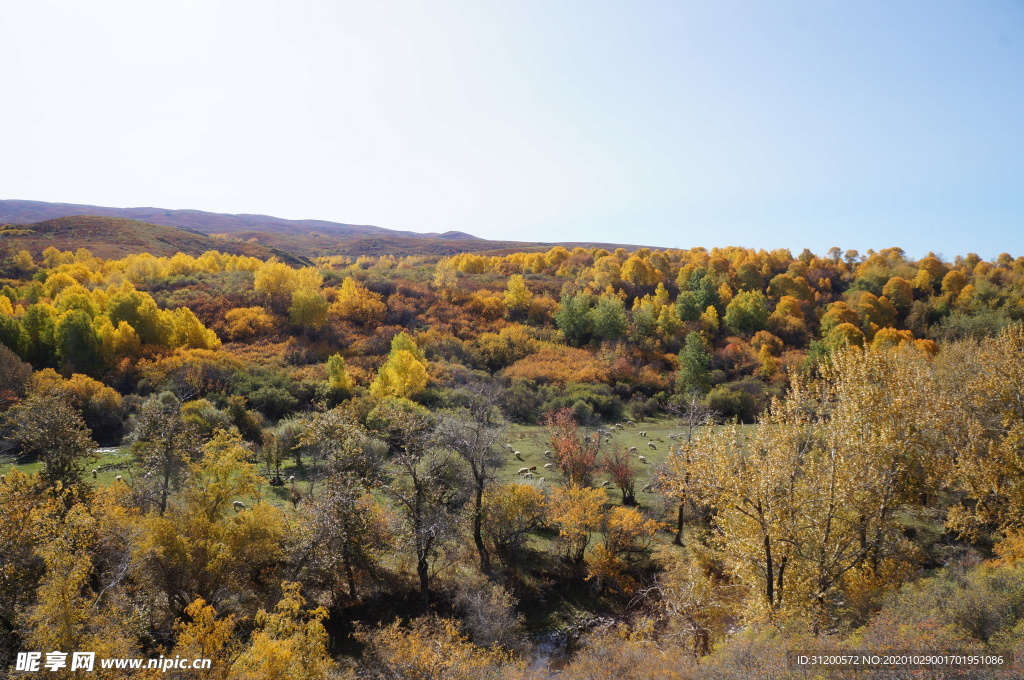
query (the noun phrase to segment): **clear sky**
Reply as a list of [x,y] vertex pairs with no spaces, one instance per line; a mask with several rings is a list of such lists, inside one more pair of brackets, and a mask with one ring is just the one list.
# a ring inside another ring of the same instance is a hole
[[8,3],[0,15],[0,198],[269,214],[292,219],[313,218],[421,231],[463,230],[482,237],[553,241],[594,240],[678,247],[735,245],[802,249],[905,247],[909,254],[1024,254],[1024,6],[1021,0],[750,1],[710,0],[34,0]]

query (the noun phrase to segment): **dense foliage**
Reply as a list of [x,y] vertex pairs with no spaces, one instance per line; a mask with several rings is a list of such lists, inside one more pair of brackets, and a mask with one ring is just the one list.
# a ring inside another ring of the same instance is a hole
[[[0,480],[0,665],[22,649],[94,649],[110,656],[210,656],[218,677],[547,678],[544,650],[561,640],[562,678],[785,677],[785,649],[1003,649],[1020,647],[1024,630],[1024,466],[1024,258],[907,259],[901,251],[801,253],[739,249],[614,252],[556,247],[547,252],[445,257],[321,257],[305,268],[241,255],[98,258],[86,251],[5,252],[0,268],[0,457],[11,466]],[[97,445],[122,445],[123,459],[107,459]]]

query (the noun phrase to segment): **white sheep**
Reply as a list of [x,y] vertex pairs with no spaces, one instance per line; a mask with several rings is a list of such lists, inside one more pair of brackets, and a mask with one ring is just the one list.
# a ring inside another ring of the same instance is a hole
[[544,477],[540,477],[538,480],[538,482],[546,482],[546,478]]
[[90,471],[94,479],[97,478],[98,472],[97,468]]
[[642,464],[647,464],[647,460],[645,456],[639,454],[638,459]]
[[639,433],[638,431],[638,435],[642,437],[646,437],[647,435],[647,431],[640,431]]
[[605,480],[601,483],[600,488],[604,488],[610,485],[610,482],[607,480]]
[[648,493],[653,492],[653,485],[651,484],[647,484],[640,490],[643,492]]
[[527,471],[523,476],[524,478],[529,479],[533,479],[534,477],[534,473]]
[[505,447],[509,450],[514,452],[515,450],[513,446],[509,443],[505,443]]
[[551,470],[555,467],[553,463],[546,463],[542,466],[547,470]]
[[514,451],[514,455],[518,460],[523,461],[523,459],[520,451]]
[[629,446],[628,452],[631,453],[636,454],[637,452],[637,447],[635,446],[631,446],[630,448]]
[[648,442],[648,446],[650,449],[657,450],[657,447],[655,443],[653,442]]
[[120,482],[124,482],[123,477],[122,475],[118,475],[115,477],[115,481]]
[[517,474],[522,475],[524,475],[530,472],[530,469],[527,467],[524,467],[520,468]]
[[544,456],[549,458],[552,457],[552,453],[549,449],[544,452]]
[[629,420],[628,420],[626,424],[630,427],[635,427],[635,423],[633,421]]
[[237,500],[233,502],[233,507],[236,512],[247,509],[244,503]]
[[294,483],[295,479],[294,475],[290,475],[287,479],[286,482],[290,484],[290,483]]

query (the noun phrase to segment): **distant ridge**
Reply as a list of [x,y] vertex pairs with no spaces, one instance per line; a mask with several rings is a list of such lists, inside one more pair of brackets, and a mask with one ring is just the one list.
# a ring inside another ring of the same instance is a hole
[[476,239],[477,237],[458,231],[449,231],[442,234],[394,230],[370,225],[357,225],[310,219],[304,220],[292,220],[257,214],[226,214],[187,209],[166,209],[150,207],[118,208],[91,205],[18,200],[0,200],[0,223],[24,224],[77,215],[94,215],[132,219],[162,225],[191,229],[208,234],[258,231],[268,233],[295,234],[315,232],[330,236],[374,235],[453,239]]
[[[452,230],[441,233],[423,233],[390,229],[369,225],[357,225],[318,220],[292,220],[257,214],[226,214],[187,209],[167,209],[151,207],[121,208],[77,204],[8,199],[0,201],[0,225],[32,225],[60,219],[77,219],[88,216],[128,220],[163,228],[175,228],[199,237],[224,236],[212,239],[217,249],[228,252],[261,247],[283,260],[308,258],[323,255],[379,255],[443,257],[465,252],[492,254],[546,251],[557,244],[571,249],[577,246],[635,250],[644,246],[596,242],[535,242],[487,240],[461,231]],[[52,235],[45,238],[66,240],[65,247],[86,247],[93,250],[103,245],[104,251],[124,254],[126,246],[124,239],[103,244],[99,231],[88,237],[90,245],[79,240],[88,234],[65,230],[60,237]],[[152,242],[162,252],[164,246],[146,236],[136,227],[136,244],[130,252],[142,252],[140,244]],[[227,243],[244,244],[226,248]],[[22,247],[31,247],[29,238]]]

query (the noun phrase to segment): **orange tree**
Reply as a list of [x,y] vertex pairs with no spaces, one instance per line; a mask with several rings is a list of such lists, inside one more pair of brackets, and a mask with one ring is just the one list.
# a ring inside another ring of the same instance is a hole
[[600,438],[599,434],[588,435],[581,433],[571,408],[566,408],[548,414],[545,419],[545,423],[547,438],[556,463],[561,470],[565,484],[569,486],[591,486],[595,472],[599,467],[597,455],[600,447]]

